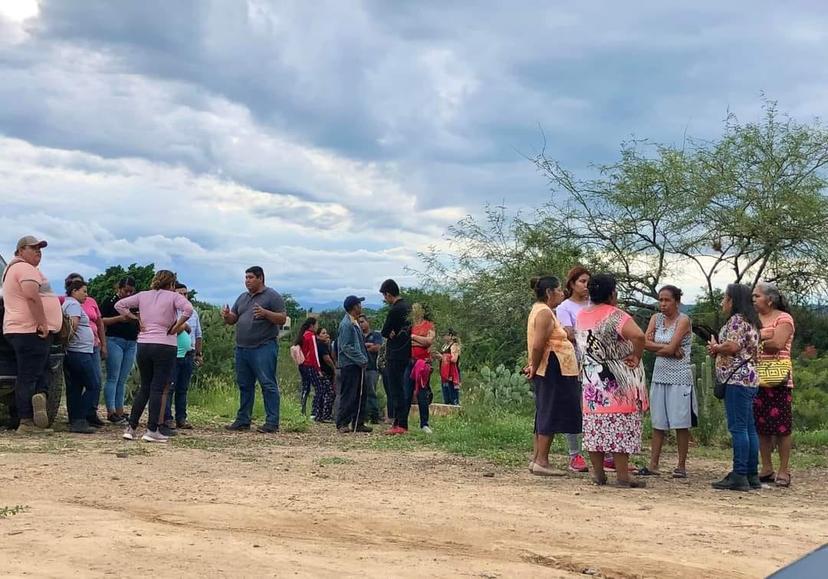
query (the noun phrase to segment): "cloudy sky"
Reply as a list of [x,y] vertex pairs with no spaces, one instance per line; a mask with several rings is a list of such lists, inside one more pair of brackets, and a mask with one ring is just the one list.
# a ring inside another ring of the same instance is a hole
[[205,299],[221,304],[242,292],[242,271],[252,263],[264,266],[271,286],[294,295],[305,305],[328,303],[352,292],[376,301],[379,282],[390,276],[415,284],[404,268],[418,265],[417,251],[439,242],[448,225],[494,201],[516,208],[542,204],[549,196],[545,181],[523,157],[541,147],[540,126],[547,137],[547,151],[575,170],[612,159],[620,141],[635,135],[670,143],[684,136],[715,137],[728,108],[745,121],[757,115],[762,90],[785,111],[805,121],[828,110],[828,16],[822,3],[692,2],[537,2],[170,0],[0,0],[0,252],[8,258],[18,237],[31,232],[49,240],[42,269],[57,280],[72,269],[91,276],[109,264],[149,263],[176,270]]

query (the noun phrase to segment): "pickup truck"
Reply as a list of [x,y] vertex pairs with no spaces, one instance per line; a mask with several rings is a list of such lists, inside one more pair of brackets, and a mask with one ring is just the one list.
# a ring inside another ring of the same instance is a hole
[[[0,426],[5,426],[9,428],[16,428],[19,421],[16,414],[14,390],[15,392],[17,370],[15,355],[13,350],[0,331]],[[64,352],[60,346],[54,345],[50,357],[50,361],[47,392],[48,402],[47,410],[50,424],[54,421],[60,405],[64,388],[63,365]],[[0,288],[0,328],[2,323],[5,312],[2,295],[2,288]],[[5,271],[6,261],[0,255],[0,272]]]

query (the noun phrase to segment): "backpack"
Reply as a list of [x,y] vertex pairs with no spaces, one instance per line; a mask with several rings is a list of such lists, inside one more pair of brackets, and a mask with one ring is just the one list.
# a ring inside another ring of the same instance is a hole
[[294,345],[290,347],[290,355],[293,360],[297,365],[297,366],[303,364],[305,360],[305,358],[300,345]]
[[71,317],[62,311],[62,324],[60,330],[54,334],[54,343],[63,347],[67,346],[73,334],[73,326]]

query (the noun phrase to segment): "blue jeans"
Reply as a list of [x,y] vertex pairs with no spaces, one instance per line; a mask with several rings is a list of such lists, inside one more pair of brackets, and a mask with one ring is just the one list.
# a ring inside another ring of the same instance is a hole
[[109,414],[118,409],[123,409],[125,397],[125,384],[134,365],[137,351],[137,341],[110,336],[105,338],[107,340],[108,354],[106,362],[107,372],[107,378],[103,388],[106,407]]
[[442,382],[441,384],[443,400],[443,404],[455,405],[459,405],[460,390],[455,388],[454,383],[450,382]]
[[758,462],[759,442],[753,414],[753,402],[758,392],[758,387],[746,387],[739,385],[728,384],[726,388],[725,407],[728,429],[732,436],[733,459],[733,473],[740,475],[751,475],[758,474]]
[[165,417],[165,421],[169,421],[173,419],[172,409],[173,397],[175,398],[175,420],[178,425],[182,424],[186,422],[187,414],[187,394],[193,373],[194,365],[194,351],[190,351],[183,357],[176,359],[175,369],[171,386],[166,402]]
[[84,420],[95,415],[97,403],[100,395],[100,367],[95,354],[67,351],[63,362],[70,379],[66,384],[66,399],[67,411],[70,423],[79,420]]
[[277,343],[274,339],[254,348],[235,347],[235,364],[236,378],[240,393],[240,407],[235,421],[242,424],[250,424],[255,397],[255,387],[257,379],[261,387],[266,416],[266,424],[279,427],[280,401],[280,394],[276,374],[278,355]]

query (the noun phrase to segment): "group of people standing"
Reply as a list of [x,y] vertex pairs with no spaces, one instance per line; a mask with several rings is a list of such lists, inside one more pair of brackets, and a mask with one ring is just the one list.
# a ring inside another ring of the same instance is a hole
[[388,421],[392,424],[385,434],[396,435],[407,433],[409,408],[415,400],[419,409],[420,429],[430,434],[429,409],[434,396],[430,385],[434,358],[439,363],[443,401],[448,404],[459,405],[461,346],[455,331],[448,328],[439,351],[435,348],[436,328],[423,304],[410,304],[401,296],[398,284],[390,279],[381,284],[380,291],[389,307],[382,331],[372,330],[370,321],[362,310],[363,297],[349,296],[343,302],[344,314],[334,339],[313,315],[308,316],[300,327],[291,350],[291,356],[298,366],[302,384],[300,394],[303,414],[310,394],[314,392],[311,415],[314,420],[321,422],[334,420],[340,433],[373,431],[365,422],[377,424],[383,419],[376,392],[380,376],[386,393]]
[[[689,317],[680,311],[682,290],[669,284],[658,292],[658,312],[651,317],[644,332],[631,316],[617,306],[616,278],[608,274],[591,275],[584,267],[572,268],[563,285],[555,276],[534,277],[530,283],[536,299],[527,319],[528,365],[524,371],[533,382],[536,407],[533,457],[528,466],[532,474],[557,477],[566,473],[550,467],[549,451],[554,434],[566,434],[570,450],[570,471],[591,471],[594,484],[607,485],[607,470],[615,470],[618,486],[637,488],[646,486],[644,480],[630,475],[659,476],[661,451],[668,431],[676,430],[678,461],[670,476],[686,479],[690,429],[698,423],[698,408],[691,357],[692,329]],[[721,384],[733,450],[733,471],[712,486],[719,489],[749,490],[774,481],[777,486],[790,486],[791,410],[793,381],[790,362],[794,323],[783,297],[773,284],[761,283],[754,288],[739,284],[728,285],[721,307],[725,321],[718,336],[712,336],[706,350],[715,358],[716,380]],[[641,452],[642,415],[649,409],[654,433],[649,464],[637,470],[629,465],[629,455]],[[655,358],[648,394],[642,357],[645,350],[652,352]],[[589,454],[591,469],[579,463],[578,433],[583,433],[583,444]],[[779,470],[775,473],[772,462],[773,447],[779,449]],[[760,448],[762,468],[757,465]]]
[[[686,479],[690,429],[697,424],[698,410],[691,357],[692,333],[690,318],[681,311],[682,290],[669,284],[658,292],[658,308],[644,332],[619,305],[615,277],[575,267],[563,283],[551,274],[530,280],[535,300],[527,321],[528,364],[524,372],[533,383],[536,403],[533,457],[528,466],[531,473],[544,476],[565,474],[549,466],[549,452],[554,434],[566,434],[572,471],[590,470],[580,452],[579,434],[588,453],[594,484],[607,485],[606,471],[615,471],[619,487],[642,488],[645,482],[630,475],[659,476],[661,451],[668,431],[676,430],[678,461],[670,476]],[[18,241],[15,256],[3,273],[4,337],[14,351],[17,368],[15,404],[21,434],[48,429],[47,388],[51,346],[58,337],[65,339],[66,400],[71,432],[88,433],[104,425],[97,412],[102,382],[108,422],[125,425],[124,439],[134,440],[144,409],[149,408],[143,441],[164,443],[180,428],[192,428],[187,419],[187,390],[194,366],[202,363],[202,327],[184,286],[170,270],[157,271],[148,290],[135,293],[135,279],[124,277],[101,306],[89,295],[86,281],[75,272],[65,278],[65,296],[60,300],[38,267],[47,242],[28,235]],[[409,305],[395,280],[388,279],[378,288],[389,308],[381,332],[373,331],[362,309],[363,297],[347,296],[335,339],[310,316],[302,325],[294,349],[302,381],[303,411],[311,390],[315,391],[311,415],[320,422],[334,419],[339,432],[371,432],[365,421],[380,422],[375,386],[382,375],[391,435],[407,434],[410,404],[418,403],[420,428],[428,434],[433,362],[438,361],[444,403],[459,404],[461,347],[455,331],[446,330],[441,347],[435,346],[436,328],[423,304]],[[753,288],[738,283],[727,286],[721,306],[725,320],[717,336],[711,336],[707,346],[724,401],[733,450],[733,471],[712,486],[719,489],[750,490],[769,482],[784,487],[791,485],[792,409],[793,378],[790,354],[796,326],[784,298],[775,285],[761,282]],[[267,421],[256,429],[263,433],[279,432],[280,395],[276,374],[279,333],[287,318],[283,296],[266,286],[263,268],[254,265],[245,271],[245,292],[220,311],[225,324],[236,326],[235,371],[240,394],[239,410],[228,431],[250,430],[257,381],[262,390]],[[641,452],[642,415],[649,409],[654,434],[649,464],[637,470],[629,466],[629,455]],[[124,409],[125,383],[136,360],[141,380],[128,417]],[[642,356],[646,349],[654,354],[655,360],[648,394]],[[773,467],[773,449],[779,450],[778,470]],[[106,381],[101,380],[101,360],[106,360]]]

